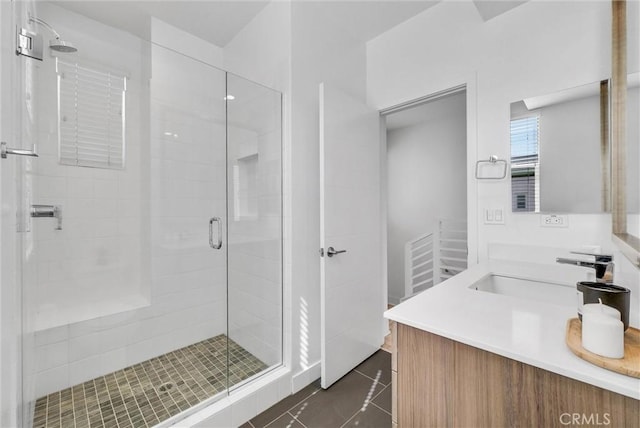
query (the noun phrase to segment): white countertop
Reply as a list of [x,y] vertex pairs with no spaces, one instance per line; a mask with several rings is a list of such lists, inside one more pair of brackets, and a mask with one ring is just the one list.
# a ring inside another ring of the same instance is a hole
[[576,305],[547,303],[468,289],[471,284],[490,274],[495,274],[533,280],[547,280],[575,287],[575,277],[572,270],[553,265],[502,261],[491,261],[473,267],[440,284],[425,291],[385,312],[386,318],[481,349],[636,399],[640,399],[640,380],[604,369],[587,362],[573,354],[565,343],[566,320],[577,317]]

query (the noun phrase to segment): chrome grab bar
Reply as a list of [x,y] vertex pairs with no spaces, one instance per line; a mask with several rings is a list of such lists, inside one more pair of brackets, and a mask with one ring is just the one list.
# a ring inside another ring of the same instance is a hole
[[15,155],[34,157],[38,157],[38,154],[36,152],[36,147],[34,143],[32,150],[27,150],[11,148],[8,148],[6,142],[0,142],[0,158],[6,159],[8,154]]
[[55,230],[62,230],[62,211],[60,206],[54,205],[31,205],[30,216],[33,218],[57,218],[57,225]]
[[[212,217],[209,221],[209,245],[214,249],[221,249],[222,245],[222,226],[220,217]],[[218,227],[218,238],[217,243],[214,243],[213,236],[213,223],[217,221]]]

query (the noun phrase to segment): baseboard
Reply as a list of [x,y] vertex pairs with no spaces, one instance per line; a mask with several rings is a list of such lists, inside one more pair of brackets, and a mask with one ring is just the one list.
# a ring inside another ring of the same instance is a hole
[[292,393],[294,394],[302,389],[317,379],[321,377],[321,363],[322,362],[318,361],[311,366],[292,376]]

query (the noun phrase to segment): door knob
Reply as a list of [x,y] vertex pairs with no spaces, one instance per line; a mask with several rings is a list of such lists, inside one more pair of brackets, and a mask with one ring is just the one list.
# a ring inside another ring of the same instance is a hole
[[332,257],[335,255],[342,253],[346,253],[348,251],[346,250],[336,250],[332,247],[329,247],[327,250],[327,255],[328,257]]

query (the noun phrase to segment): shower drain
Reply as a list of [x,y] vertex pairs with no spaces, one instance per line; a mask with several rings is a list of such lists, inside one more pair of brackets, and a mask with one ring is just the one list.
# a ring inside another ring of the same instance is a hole
[[163,393],[165,392],[169,392],[174,386],[175,385],[171,382],[166,382],[158,387],[158,391]]

